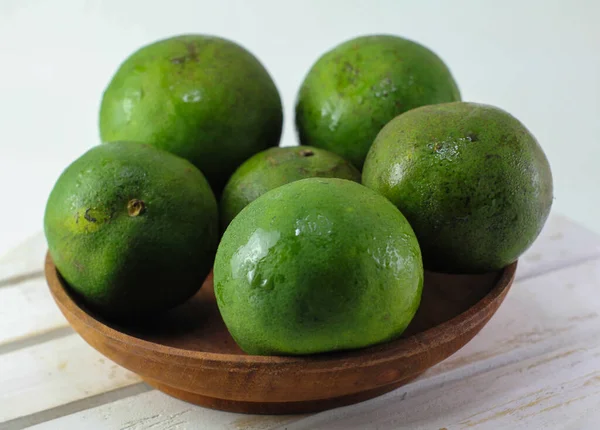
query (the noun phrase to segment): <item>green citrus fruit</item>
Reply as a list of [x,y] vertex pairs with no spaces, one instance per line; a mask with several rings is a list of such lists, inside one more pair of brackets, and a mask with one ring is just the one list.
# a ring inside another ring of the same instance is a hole
[[305,79],[299,92],[296,109],[296,123],[301,143],[330,150],[340,155],[361,169],[368,150],[377,134],[384,125],[399,114],[420,106],[460,100],[459,89],[446,65],[437,55],[422,45],[399,37],[387,35],[376,35],[359,37],[341,44],[323,55],[312,67]]
[[141,315],[171,307],[184,301],[198,290],[211,268],[218,241],[218,218],[215,198],[202,173],[186,160],[151,146],[135,143],[120,142],[92,148],[68,167],[59,178],[50,194],[45,213],[44,225],[50,253],[58,270],[74,291],[91,307],[105,314],[120,317]]
[[272,148],[255,155],[249,159],[239,167],[230,179],[225,188],[220,203],[220,213],[222,224],[225,228],[237,214],[252,201],[269,190],[294,181],[311,177],[333,177],[360,182],[361,178],[360,172],[347,161],[337,155],[325,150],[304,146]]
[[357,183],[337,178],[307,178],[273,189],[249,204],[229,225],[218,248],[214,270],[215,296],[224,321],[233,337],[243,350],[251,354],[308,354],[363,347],[394,339],[402,333],[413,317],[420,302],[423,282],[423,272],[420,249],[411,227],[401,213],[386,199]]
[[280,97],[273,81],[261,63],[249,52],[233,42],[216,37],[200,35],[185,35],[158,41],[144,47],[134,53],[121,65],[104,93],[100,113],[100,135],[104,142],[124,140],[148,143],[188,159],[204,173],[216,193],[219,194],[229,177],[240,164],[255,153],[278,144],[282,128],[282,107]]
[[418,108],[397,117],[384,127],[377,137],[368,155],[363,172],[363,183],[392,201],[409,220],[415,231],[422,249],[426,269],[447,272],[485,272],[499,269],[514,261],[532,244],[546,221],[553,199],[552,177],[549,164],[537,141],[521,122],[503,110],[490,106],[471,103],[458,102]]

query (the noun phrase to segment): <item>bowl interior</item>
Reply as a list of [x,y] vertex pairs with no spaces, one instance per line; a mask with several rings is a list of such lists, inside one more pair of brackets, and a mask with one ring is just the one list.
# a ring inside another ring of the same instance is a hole
[[[123,334],[164,346],[187,350],[224,354],[245,355],[230,335],[220,315],[214,294],[211,273],[196,295],[185,303],[165,313],[154,316],[150,319],[133,324],[119,324],[108,321],[88,310],[66,289],[71,299],[95,319]],[[404,338],[436,326],[457,316],[469,309],[490,292],[500,279],[503,271],[479,275],[452,275],[426,272],[422,300],[417,314],[402,336]]]

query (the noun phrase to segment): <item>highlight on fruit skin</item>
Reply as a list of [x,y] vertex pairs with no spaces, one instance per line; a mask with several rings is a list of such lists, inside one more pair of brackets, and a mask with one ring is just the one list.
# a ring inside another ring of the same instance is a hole
[[401,213],[385,198],[355,182],[334,178],[307,178],[287,184],[267,192],[245,207],[225,231],[218,249],[214,269],[214,287],[218,306],[227,328],[240,347],[249,354],[268,355],[297,355],[360,348],[391,340],[400,336],[414,316],[420,302],[424,276],[420,249],[413,231]]
[[397,206],[411,223],[421,246],[426,269],[454,273],[479,273],[497,270],[515,261],[537,238],[549,214],[553,199],[553,185],[551,169],[545,154],[535,138],[520,121],[501,109],[483,104],[458,102],[421,107],[407,112],[390,121],[379,133],[368,154],[363,171],[363,184],[384,196]]
[[120,65],[103,94],[99,117],[100,139],[105,142],[123,140],[147,143],[187,159],[203,172],[216,195],[220,194],[228,178],[241,163],[257,152],[279,144],[282,130],[283,114],[281,99],[273,80],[261,62],[250,52],[235,42],[214,36],[195,34],[185,34],[157,41],[135,51]]
[[50,254],[59,272],[75,295],[89,308],[110,319],[131,320],[165,310],[185,301],[199,289],[212,267],[219,237],[217,203],[208,183],[200,171],[186,160],[151,146],[129,142],[114,142],[92,148],[67,167],[58,179],[49,196],[44,217],[44,228]]
[[369,148],[380,129],[397,115],[420,106],[461,100],[458,87],[448,67],[434,52],[416,42],[392,35],[368,35],[355,38],[340,44],[321,56],[311,68],[304,80],[298,94],[295,115],[296,126],[301,144],[323,148],[338,154],[361,170]]
[[277,187],[294,181],[311,177],[333,177],[361,182],[361,173],[347,161],[337,155],[322,149],[305,146],[271,148],[255,155],[242,164],[230,178],[223,192],[220,202],[220,215],[222,227],[226,228],[233,218],[248,204],[266,192]]

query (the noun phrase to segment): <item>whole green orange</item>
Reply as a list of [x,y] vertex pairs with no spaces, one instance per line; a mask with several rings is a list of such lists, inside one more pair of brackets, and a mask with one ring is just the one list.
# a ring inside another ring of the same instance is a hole
[[218,37],[202,35],[184,35],[158,41],[143,47],[134,53],[122,63],[104,93],[100,111],[100,138],[106,142],[124,140],[147,143],[188,159],[204,173],[216,194],[220,193],[228,178],[241,163],[254,154],[279,143],[283,121],[281,100],[273,81],[259,60],[238,44]]
[[183,302],[198,290],[211,269],[219,237],[217,207],[214,195],[202,173],[186,160],[148,145],[128,142],[116,142],[109,145],[102,145],[92,148],[66,168],[57,181],[49,197],[45,212],[44,227],[50,253],[58,270],[73,290],[91,308],[105,315],[117,318],[133,318],[164,310]]
[[393,35],[374,35],[358,37],[343,43],[326,53],[312,66],[299,91],[296,109],[296,122],[301,144],[324,148],[340,155],[361,170],[367,153],[376,135],[385,124],[401,113],[420,106],[461,100],[459,90],[448,68],[438,56],[427,48],[415,42]]
[[353,180],[360,183],[361,176],[359,171],[343,158],[326,150],[304,146],[295,146],[293,147],[284,147],[272,148],[255,155],[242,164],[231,177],[224,190],[220,203],[220,215],[222,224],[225,228],[237,214],[252,201],[269,190],[294,181],[311,177],[335,177],[343,179]]
[[473,273],[497,270],[515,261],[533,242],[541,230],[549,214],[553,198],[552,174],[545,154],[535,138],[521,122],[503,110],[487,105],[457,102],[418,108],[398,116],[382,129],[369,152],[363,171],[363,183],[386,197],[400,209],[410,222],[419,240],[427,269],[448,272]]
[[419,246],[410,225],[398,210],[386,199],[356,182],[334,178],[309,178],[287,184],[267,192],[245,207],[228,227],[218,248],[214,269],[214,283],[216,299],[224,321],[233,337],[243,350],[251,354],[307,354],[364,347],[396,338],[402,333],[412,319],[420,303],[423,281],[423,270]]

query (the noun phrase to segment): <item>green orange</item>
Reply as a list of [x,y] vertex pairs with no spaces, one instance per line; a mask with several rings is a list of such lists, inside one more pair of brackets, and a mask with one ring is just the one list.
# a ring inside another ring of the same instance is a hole
[[309,71],[300,88],[296,108],[296,123],[301,143],[329,150],[340,155],[361,169],[369,148],[380,129],[397,115],[420,106],[461,100],[459,90],[448,68],[438,56],[427,48],[415,42],[393,35],[374,35],[358,37],[340,44],[320,57]]
[[234,42],[213,36],[191,34],[164,39],[143,47],[134,53],[122,63],[104,93],[100,113],[100,135],[104,142],[123,140],[147,143],[188,159],[204,173],[217,195],[234,170],[245,160],[254,154],[269,147],[278,145],[282,128],[282,107],[280,97],[273,81],[264,67],[255,56]]
[[237,214],[252,201],[266,192],[277,187],[294,181],[311,177],[334,177],[360,182],[361,177],[360,172],[347,161],[337,155],[325,150],[304,146],[295,146],[293,147],[284,147],[272,148],[255,155],[242,164],[231,177],[224,190],[220,203],[220,215],[222,224],[225,228]]
[[355,182],[334,178],[309,178],[287,184],[267,192],[248,205],[229,225],[218,248],[214,269],[215,295],[224,321],[233,337],[243,350],[251,354],[308,354],[364,347],[393,339],[400,335],[412,319],[420,303],[423,281],[423,271],[420,249],[412,229],[401,213],[385,198]]
[[412,224],[423,251],[425,267],[432,270],[448,272],[473,273],[497,270],[514,261],[531,245],[541,231],[550,211],[553,198],[553,186],[551,170],[546,156],[535,138],[521,122],[503,110],[488,105],[459,102],[422,107],[402,114],[385,126],[376,138],[366,160],[363,172],[363,183],[386,197],[398,207]]
[[57,181],[49,197],[45,211],[44,226],[50,253],[59,272],[85,304],[104,315],[121,318],[131,318],[167,309],[184,301],[196,292],[211,269],[218,240],[218,218],[215,197],[201,172],[186,160],[151,146],[127,142],[118,142],[92,148],[66,168]]

